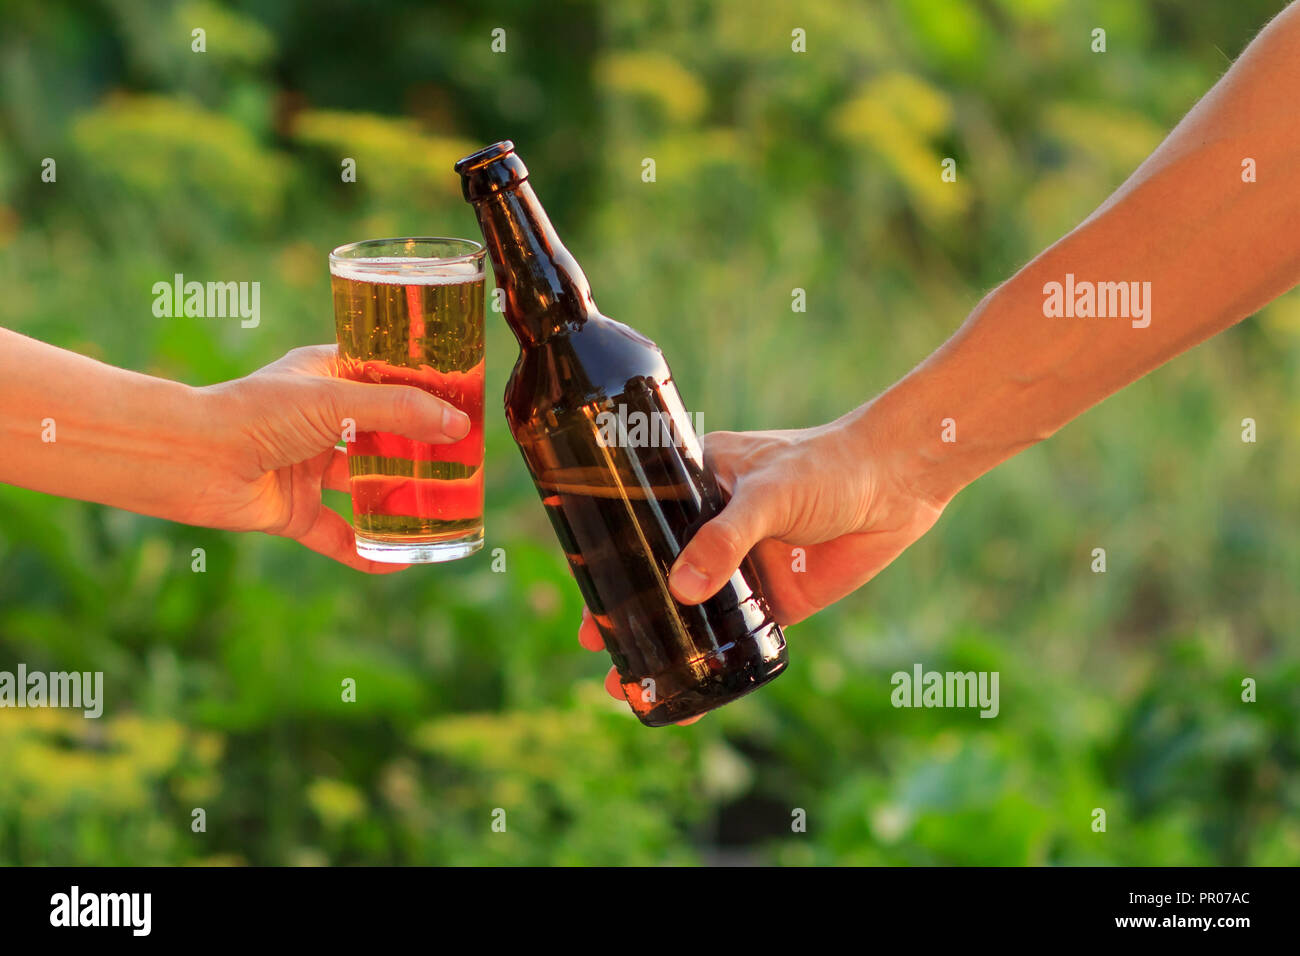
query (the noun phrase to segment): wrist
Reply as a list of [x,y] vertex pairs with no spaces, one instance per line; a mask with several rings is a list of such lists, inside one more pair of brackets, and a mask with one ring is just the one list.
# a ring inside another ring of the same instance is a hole
[[850,416],[862,443],[896,470],[901,480],[926,500],[941,506],[994,466],[1048,437],[1071,417],[1079,396],[1089,394],[1086,381],[1064,389],[1062,371],[1081,347],[1074,337],[1045,333],[1037,324],[1016,321],[1038,306],[1035,281],[1021,281],[1019,276],[989,293],[952,337],[908,375]]
[[163,379],[147,379],[136,397],[140,411],[133,430],[135,434],[123,445],[130,450],[129,463],[139,471],[132,496],[137,500],[122,506],[135,511],[190,524],[195,501],[211,483],[210,478],[218,451],[213,440],[212,417],[202,389]]
[[940,510],[968,483],[957,466],[955,449],[943,442],[944,417],[931,407],[918,383],[908,377],[847,416],[846,427],[853,436],[853,443],[874,467],[891,476],[896,485],[910,495]]
[[857,443],[873,461],[893,475],[903,488],[941,510],[951,499],[995,465],[1037,442],[1044,435],[1026,439],[1016,434],[1005,413],[1010,399],[1000,388],[968,390],[964,383],[975,379],[952,374],[940,358],[923,366],[850,415],[848,425]]

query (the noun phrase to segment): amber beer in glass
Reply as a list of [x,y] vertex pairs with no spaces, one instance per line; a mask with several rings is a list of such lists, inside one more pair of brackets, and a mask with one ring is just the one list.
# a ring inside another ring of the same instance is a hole
[[339,247],[329,256],[341,376],[357,381],[415,386],[449,402],[471,418],[471,432],[457,443],[434,445],[387,433],[359,432],[347,443],[357,553],[374,560],[401,563],[446,561],[469,555],[483,546],[484,375],[484,247],[478,242],[457,239],[406,238],[366,241]]
[[774,622],[753,566],[747,560],[717,595],[699,606],[684,606],[672,598],[666,581],[673,562],[695,531],[724,506],[719,489],[703,463],[701,448],[661,350],[646,337],[598,312],[582,269],[560,241],[531,186],[523,163],[507,140],[457,162],[466,199],[473,204],[505,302],[505,317],[522,347],[504,396],[507,419],[580,589],[611,654],[628,701],[643,724],[658,726],[681,721],[728,703],[773,679],[787,667],[787,651],[781,628]]

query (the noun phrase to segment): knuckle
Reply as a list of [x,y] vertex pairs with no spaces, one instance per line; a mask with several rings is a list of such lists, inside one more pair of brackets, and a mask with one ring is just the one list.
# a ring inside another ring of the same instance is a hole
[[713,456],[723,455],[729,449],[738,433],[727,431],[713,431],[699,437],[706,460]]
[[356,417],[357,409],[352,407],[356,404],[353,400],[354,396],[350,387],[352,383],[340,380],[334,382],[331,387],[324,392],[324,400],[322,410],[330,423],[341,422],[345,416]]
[[428,414],[427,396],[417,389],[407,386],[400,386],[394,395],[392,405],[393,414],[404,424],[414,424]]
[[291,367],[309,367],[320,358],[322,346],[299,346],[289,350],[281,361]]
[[728,557],[743,557],[746,550],[744,536],[732,520],[724,516],[720,516],[710,523],[713,538]]

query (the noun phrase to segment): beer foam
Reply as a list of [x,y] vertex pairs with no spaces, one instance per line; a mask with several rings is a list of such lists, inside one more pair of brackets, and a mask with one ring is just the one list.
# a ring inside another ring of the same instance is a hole
[[481,262],[452,260],[444,262],[413,257],[375,257],[331,261],[331,274],[348,280],[385,284],[410,285],[448,285],[465,283],[484,278],[485,274]]

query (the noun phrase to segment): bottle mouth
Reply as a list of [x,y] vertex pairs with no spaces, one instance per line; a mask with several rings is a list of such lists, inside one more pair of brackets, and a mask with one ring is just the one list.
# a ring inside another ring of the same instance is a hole
[[504,140],[481,149],[455,162],[454,169],[462,178],[462,188],[465,199],[471,202],[477,202],[497,192],[514,189],[527,180],[528,171],[515,152],[513,141]]
[[461,159],[455,163],[454,170],[459,174],[464,175],[514,150],[514,143],[510,140],[503,140],[479,150]]

